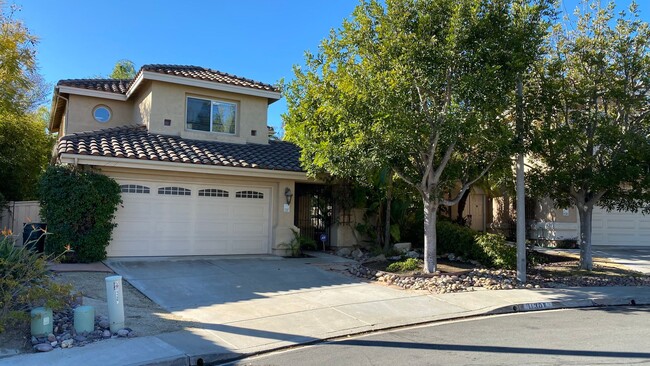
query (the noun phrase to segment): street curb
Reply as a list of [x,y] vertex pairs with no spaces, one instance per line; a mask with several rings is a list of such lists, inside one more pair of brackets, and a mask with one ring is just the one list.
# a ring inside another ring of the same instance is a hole
[[339,336],[314,340],[307,342],[299,343],[289,346],[283,346],[254,352],[237,354],[211,353],[200,355],[188,355],[188,366],[197,366],[197,360],[205,361],[205,365],[220,365],[254,356],[305,346],[323,343],[351,336],[359,336],[378,332],[394,330],[402,328],[421,326],[431,324],[475,318],[492,315],[513,314],[511,313],[540,311],[560,309],[615,306],[636,305],[650,305],[650,297],[645,296],[637,297],[627,296],[629,297],[603,298],[594,298],[578,300],[524,303],[514,304],[495,308],[487,311],[474,313],[470,314],[451,316],[447,318],[436,319],[422,322],[408,323],[397,326],[389,326],[376,328],[371,330],[352,333],[345,336]]
[[594,298],[579,300],[558,301],[544,302],[522,303],[499,307],[486,312],[485,315],[493,315],[513,313],[560,309],[592,307],[613,306],[636,305],[650,305],[650,297],[637,297],[627,296],[629,297],[609,298]]

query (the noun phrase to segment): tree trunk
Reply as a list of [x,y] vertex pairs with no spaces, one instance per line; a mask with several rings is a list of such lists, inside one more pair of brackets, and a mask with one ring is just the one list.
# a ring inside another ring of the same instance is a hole
[[580,226],[580,268],[582,269],[591,271],[593,269],[592,250],[591,246],[592,224],[593,205],[586,205],[576,210],[578,211]]
[[427,198],[424,198],[424,273],[432,273],[436,272],[437,268],[436,225],[438,204],[430,202]]
[[464,210],[468,199],[470,194],[471,188],[465,191],[458,203],[457,208],[458,210],[457,215],[456,222],[461,225],[465,225],[466,222],[463,215]]
[[384,231],[384,251],[388,251],[390,249],[391,239],[390,227],[391,225],[391,216],[392,194],[392,174],[389,174],[387,183],[385,216]]

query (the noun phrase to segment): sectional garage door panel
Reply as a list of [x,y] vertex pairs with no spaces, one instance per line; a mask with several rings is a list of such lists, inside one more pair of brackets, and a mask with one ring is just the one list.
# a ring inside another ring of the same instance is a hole
[[630,246],[650,246],[650,215],[644,215],[640,213],[611,211],[610,213],[601,208],[594,208],[592,226],[592,239],[593,245]]
[[[189,255],[266,254],[270,252],[270,188],[239,186],[211,185],[167,184],[136,182],[124,182],[122,197],[123,203],[116,215],[117,226],[113,234],[113,239],[107,250],[109,256],[164,256]],[[147,188],[132,189],[132,185]]]

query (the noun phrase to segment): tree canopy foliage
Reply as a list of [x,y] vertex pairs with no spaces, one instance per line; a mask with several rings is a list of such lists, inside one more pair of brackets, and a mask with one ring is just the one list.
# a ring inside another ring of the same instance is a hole
[[54,139],[46,133],[46,122],[47,111],[46,107],[41,107],[37,112],[19,115],[6,114],[0,113],[0,192],[8,201],[17,200],[35,199],[38,180],[48,163],[50,158]]
[[43,99],[47,93],[47,86],[38,72],[36,57],[36,50],[37,38],[33,36],[22,22],[14,18],[14,13],[19,9],[14,6],[8,6],[0,0],[0,113],[22,114],[34,109]]
[[136,70],[133,62],[127,59],[123,59],[118,61],[109,77],[113,79],[133,79],[136,74]]
[[556,25],[548,43],[548,53],[540,67],[536,80],[531,83],[530,93],[534,94],[540,108],[530,108],[529,113],[537,113],[537,121],[531,180],[537,194],[551,196],[560,207],[577,206],[580,224],[581,268],[592,269],[591,248],[591,229],[592,209],[597,205],[611,209],[635,211],[644,208],[650,200],[650,81],[650,30],[647,23],[640,20],[637,6],[633,2],[628,11],[615,15],[615,2],[602,7],[599,2],[584,3],[575,13],[576,23],[568,19]]
[[512,152],[514,131],[507,118],[507,111],[511,108],[516,79],[537,57],[546,29],[544,18],[548,9],[546,1],[484,0],[387,0],[384,7],[378,0],[363,1],[355,10],[351,18],[322,42],[317,54],[306,53],[305,68],[295,67],[295,79],[284,87],[289,112],[284,116],[286,138],[302,147],[302,164],[313,175],[324,172],[338,176],[357,176],[387,166],[418,192],[424,205],[425,221],[425,272],[436,271],[435,222],[439,205],[454,205],[466,190],[493,165],[509,158]]
[[18,10],[15,6],[8,7],[0,0],[0,196],[7,200],[35,199],[36,193],[36,185],[39,176],[47,165],[51,151],[52,140],[48,135],[46,129],[47,108],[43,107],[36,110],[36,106],[43,101],[46,86],[38,73],[35,55],[37,40],[20,21],[14,18],[14,13]]

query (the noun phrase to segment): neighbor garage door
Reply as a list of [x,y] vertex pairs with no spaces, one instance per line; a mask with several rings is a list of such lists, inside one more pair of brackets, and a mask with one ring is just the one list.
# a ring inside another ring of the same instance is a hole
[[593,218],[592,241],[593,245],[644,246],[650,246],[650,215],[643,215],[639,213],[613,211],[609,212],[601,208],[594,208]]
[[257,187],[216,185],[156,184],[142,182],[121,182],[123,204],[116,214],[117,226],[113,233],[113,239],[107,250],[109,256],[163,256],[188,255],[269,254],[270,189]]

